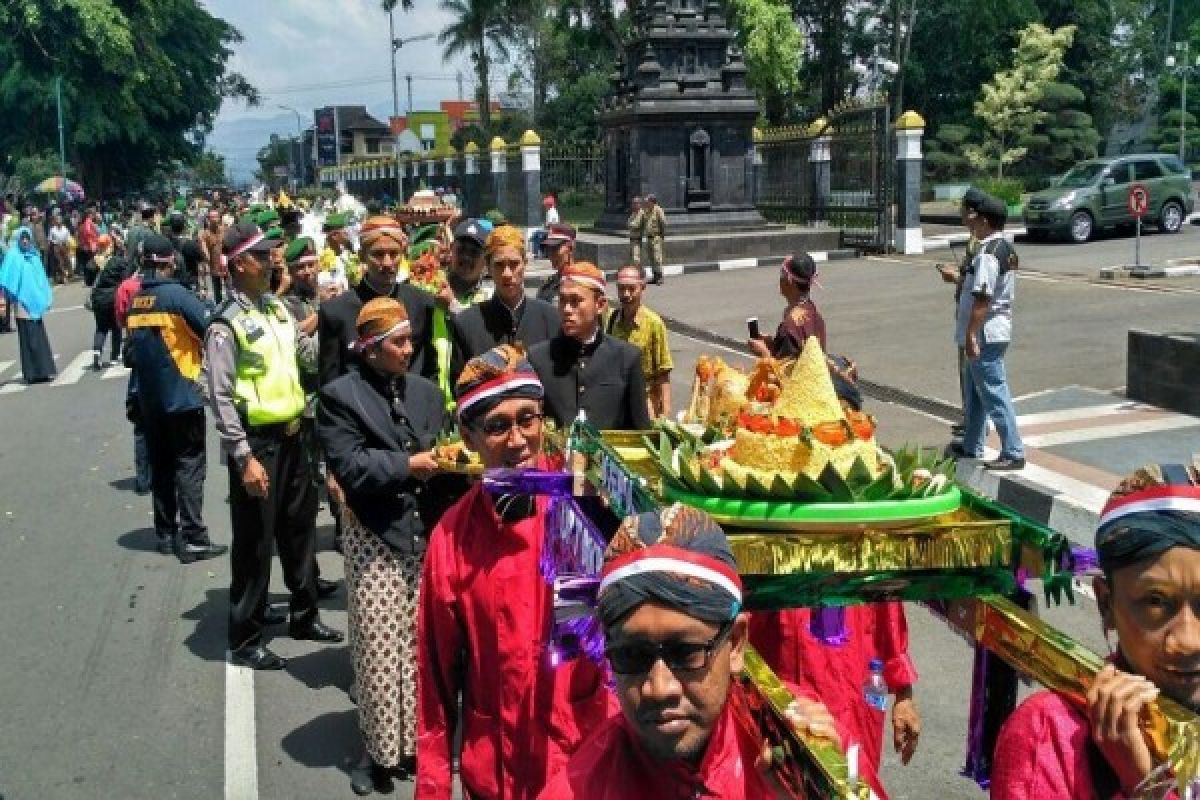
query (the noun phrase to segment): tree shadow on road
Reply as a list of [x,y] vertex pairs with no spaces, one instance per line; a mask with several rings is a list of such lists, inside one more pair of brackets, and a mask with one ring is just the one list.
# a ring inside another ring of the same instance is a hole
[[157,536],[154,527],[145,527],[128,532],[118,537],[117,542],[123,548],[136,551],[147,552],[157,552]]
[[183,642],[193,654],[204,660],[211,661],[224,661],[226,657],[227,619],[229,606],[227,589],[208,589],[204,601],[182,614],[182,618],[196,622],[194,629]]
[[[348,773],[353,762],[357,758],[361,740],[358,729],[356,711],[349,709],[344,711],[325,713],[308,721],[283,737],[281,744],[285,752],[298,763],[311,768],[336,768]],[[289,661],[289,671],[293,662]]]

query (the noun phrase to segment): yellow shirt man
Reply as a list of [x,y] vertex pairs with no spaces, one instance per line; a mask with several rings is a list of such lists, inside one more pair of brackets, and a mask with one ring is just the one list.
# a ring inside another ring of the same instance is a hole
[[643,372],[647,389],[649,411],[652,417],[664,417],[671,413],[670,376],[673,366],[666,327],[660,315],[643,305],[641,299],[645,286],[642,268],[635,266],[627,266],[618,271],[617,284],[620,307],[612,311],[605,325],[606,333],[636,346],[640,351]]

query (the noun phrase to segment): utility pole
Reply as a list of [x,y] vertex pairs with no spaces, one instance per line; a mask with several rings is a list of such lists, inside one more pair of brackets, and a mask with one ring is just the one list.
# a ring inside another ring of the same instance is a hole
[[463,93],[464,81],[462,72],[460,70],[456,72],[457,90],[457,99],[462,102],[463,99]]
[[410,115],[413,111],[412,88],[413,75],[407,73],[405,77],[407,85],[407,111]]
[[393,101],[393,117],[399,117],[398,102],[398,87],[396,63],[397,40],[395,36],[394,23],[394,8],[389,10],[389,38],[391,61],[391,74]]
[[67,177],[66,172],[64,123],[62,103],[62,77],[58,76],[55,83],[56,91],[57,121],[59,142],[61,182],[60,191],[65,197]]

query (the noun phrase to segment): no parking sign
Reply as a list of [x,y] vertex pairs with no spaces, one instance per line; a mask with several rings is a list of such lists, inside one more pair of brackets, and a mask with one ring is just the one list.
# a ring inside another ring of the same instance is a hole
[[1128,207],[1131,213],[1137,218],[1141,218],[1147,213],[1149,204],[1149,195],[1148,190],[1144,184],[1134,183],[1129,187],[1128,202]]

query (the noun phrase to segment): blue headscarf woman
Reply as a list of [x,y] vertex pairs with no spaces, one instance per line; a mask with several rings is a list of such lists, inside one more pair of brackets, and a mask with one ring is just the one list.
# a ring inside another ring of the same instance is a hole
[[31,384],[48,381],[56,377],[56,369],[51,348],[44,328],[43,317],[52,304],[53,294],[30,228],[21,226],[13,235],[0,267],[0,288],[9,304],[15,304],[22,372],[26,383]]

